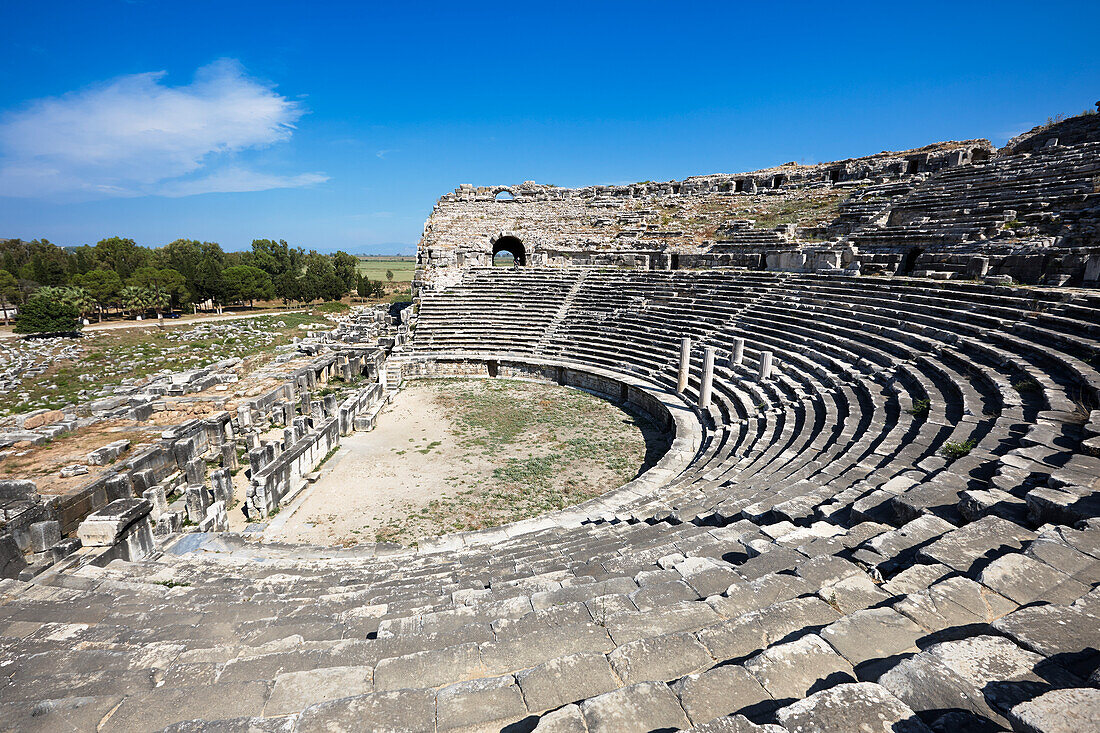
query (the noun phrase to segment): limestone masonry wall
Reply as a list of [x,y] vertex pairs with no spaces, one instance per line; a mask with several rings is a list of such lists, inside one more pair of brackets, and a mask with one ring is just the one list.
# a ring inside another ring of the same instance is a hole
[[[850,274],[913,274],[943,279],[997,277],[1032,284],[1080,284],[1100,278],[1100,134],[1099,115],[1084,115],[1022,136],[1000,152],[986,140],[950,141],[909,150],[812,165],[789,164],[746,173],[696,176],[677,181],[566,188],[529,182],[511,186],[462,186],[440,198],[425,225],[418,249],[416,288],[441,288],[456,283],[463,267],[490,265],[497,252],[510,251],[522,265],[611,265],[647,269],[727,267],[803,272],[844,271]],[[1059,129],[1070,144],[1058,141]]]

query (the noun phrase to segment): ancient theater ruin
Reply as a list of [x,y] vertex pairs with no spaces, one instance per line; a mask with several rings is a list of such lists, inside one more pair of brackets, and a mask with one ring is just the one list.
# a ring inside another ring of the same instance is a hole
[[[420,240],[412,306],[364,309],[306,328],[257,374],[244,375],[233,360],[144,381],[63,409],[6,418],[3,482],[0,728],[27,731],[588,731],[1075,731],[1100,730],[1100,258],[1100,114],[1087,114],[1031,130],[998,149],[985,140],[950,142],[828,163],[619,186],[461,185],[437,201]],[[634,476],[594,497],[491,527],[418,537],[416,543],[301,544],[279,540],[277,531],[340,466],[339,451],[364,444],[408,385],[439,378],[524,383],[587,393],[645,419],[663,439]],[[63,491],[17,468],[20,448],[96,423],[112,429]]]

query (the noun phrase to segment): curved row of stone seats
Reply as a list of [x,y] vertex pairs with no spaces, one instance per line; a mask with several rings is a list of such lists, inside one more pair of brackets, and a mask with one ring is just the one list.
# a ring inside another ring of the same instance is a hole
[[881,227],[868,226],[851,235],[851,241],[859,245],[898,244],[918,239],[921,244],[958,242],[995,236],[1002,227],[1014,220],[1025,223],[1045,223],[1054,211],[1066,210],[1068,219],[1086,198],[1095,195],[1094,179],[1100,172],[1100,142],[1055,148],[1035,155],[1010,156],[968,166],[945,169],[932,176],[892,206],[888,223]]
[[[939,350],[939,356],[933,361],[921,356],[920,369],[913,369],[906,363],[893,364],[913,383],[921,385],[924,396],[930,403],[931,426],[943,426],[948,419],[957,424],[952,432],[938,430],[939,435],[928,441],[923,459],[935,461],[934,455],[939,446],[948,442],[963,444],[970,442],[980,445],[983,439],[992,432],[990,420],[974,419],[978,415],[988,412],[995,415],[1001,408],[994,393],[998,389],[1004,393],[1008,388],[1002,375],[985,376],[966,358],[957,356],[933,342],[931,347]],[[677,333],[662,323],[658,312],[652,312],[654,326],[640,326],[630,319],[621,320],[609,331],[598,330],[589,347],[578,343],[576,339],[563,339],[574,358],[598,360],[608,366],[653,375],[656,381],[669,380],[667,364],[674,360],[672,348],[681,332]],[[852,372],[867,371],[865,364],[869,363],[883,369],[892,365],[891,355],[866,343],[867,338],[858,338],[862,323],[854,322],[851,329],[843,336],[839,345],[823,347],[848,355],[846,361],[855,365]],[[939,310],[956,316],[960,307],[967,307],[971,318],[976,318],[975,308],[967,305],[975,296],[959,290],[944,292],[938,289],[930,292],[906,294],[921,307],[920,313],[906,312],[905,317],[928,318],[928,313],[932,313],[934,318]],[[626,279],[627,285],[618,285],[624,292],[642,292],[640,286],[657,281],[663,283],[670,281],[671,277],[658,277],[650,273],[635,277],[636,283],[631,286],[629,276],[619,276],[614,273],[604,273],[604,277]],[[981,306],[982,312],[991,312],[1000,316],[1020,316],[1024,310],[1009,299],[1009,305],[993,305],[988,302]],[[860,389],[859,419],[874,418],[874,402],[867,399],[866,389]],[[662,339],[648,346],[641,332],[642,328],[657,331]],[[963,460],[956,468],[969,470],[979,457],[975,455]],[[962,403],[961,411],[948,415],[943,406],[954,406]],[[956,328],[953,324],[935,322],[934,328],[938,330]],[[712,324],[696,325],[694,333],[705,333]],[[864,448],[874,442],[876,438],[868,438],[864,430]],[[771,447],[775,444],[770,433],[763,442]],[[692,273],[672,273],[683,281]],[[771,311],[762,317],[773,319],[780,316]],[[972,384],[965,375],[972,372],[977,374]],[[1006,398],[1002,395],[1002,404],[1012,404],[1011,395]],[[600,328],[606,327],[607,319],[599,317]],[[739,304],[735,310],[741,312],[750,306]],[[970,415],[971,421],[960,421],[961,415]],[[912,353],[902,353],[906,360],[912,357]],[[571,321],[568,314],[562,324],[566,325]],[[954,362],[956,366],[950,369],[945,362]],[[994,322],[977,324],[989,328]],[[858,288],[861,292],[867,284],[861,282]],[[914,339],[911,334],[900,334],[907,339]],[[885,304],[896,311],[896,303]],[[752,316],[748,315],[739,320],[747,322]],[[851,347],[858,349],[858,354],[851,354]],[[1078,374],[1085,372],[1087,368],[1077,368]],[[913,463],[917,463],[923,458],[917,455]],[[619,348],[615,344],[625,344],[628,348]],[[690,301],[683,306],[685,310],[690,308]],[[717,425],[725,420],[719,415]],[[925,285],[910,287],[927,289]],[[722,402],[719,398],[717,403],[722,410]],[[648,296],[653,297],[655,291],[649,291]],[[781,341],[785,334],[779,333],[778,337]],[[720,377],[718,393],[722,392]],[[1007,338],[998,333],[997,339]],[[896,414],[900,414],[895,408],[889,407]],[[640,362],[645,368],[637,368]],[[667,293],[657,293],[666,297]]]
[[[974,537],[952,537],[963,530],[925,531],[915,543],[882,527],[860,532],[884,552],[918,549],[934,559],[879,585],[850,561],[811,549],[813,538],[793,526],[741,524],[724,528],[588,525],[567,544],[584,557],[540,558],[526,537],[462,556],[330,561],[272,561],[234,565],[212,562],[113,564],[94,585],[80,591],[50,589],[57,622],[40,624],[41,600],[21,593],[3,607],[25,653],[33,655],[4,690],[6,715],[47,711],[43,723],[72,704],[105,730],[157,729],[158,724],[214,714],[289,716],[288,730],[314,730],[329,726],[408,726],[414,730],[450,730],[473,724],[497,728],[538,715],[544,728],[577,711],[592,730],[613,730],[623,714],[655,728],[654,696],[690,726],[739,711],[762,720],[785,720],[791,703],[814,692],[859,680],[876,682],[913,711],[939,717],[935,694],[971,690],[957,712],[1000,722],[1017,705],[1054,689],[1083,687],[1097,660],[1076,658],[1072,670],[1033,651],[1035,624],[1012,614],[1019,605],[1047,599],[1045,624],[1064,614],[1091,622],[1099,599],[1082,580],[1100,578],[1095,533],[1041,536],[999,526],[981,528],[1003,543],[1004,553],[975,562]],[[954,666],[977,651],[1011,663],[1009,678],[990,676],[1006,690],[990,695],[976,671]],[[95,665],[101,674],[93,679],[51,675],[50,656],[61,640],[77,648],[74,664]],[[1034,588],[1012,575],[1010,561],[1025,563],[1047,585]],[[978,630],[997,622],[1028,642],[1019,645]],[[1073,551],[1078,580],[1045,564]],[[43,706],[29,703],[62,690],[80,694]],[[1095,645],[1096,624],[1073,630],[1077,637]]]
[[[153,730],[197,717],[174,730],[199,730],[216,720],[228,730],[410,729],[415,730],[649,730],[714,722],[717,730],[749,730],[767,724],[826,727],[828,706],[843,705],[848,717],[833,729],[865,719],[904,721],[912,730],[1041,726],[1062,704],[1087,712],[1100,649],[1100,529],[1049,525],[975,501],[975,511],[941,516],[943,504],[919,505],[930,476],[959,472],[971,455],[948,464],[934,455],[944,439],[978,435],[980,420],[963,422],[963,411],[998,406],[1012,424],[992,423],[982,441],[1008,439],[1011,451],[993,445],[974,452],[1005,458],[1035,481],[1057,453],[1056,492],[1087,481],[1062,474],[1083,460],[1080,437],[1039,435],[1072,417],[1054,410],[1087,375],[1060,355],[1085,356],[1076,340],[1056,349],[1013,327],[1027,310],[1013,290],[988,300],[998,320],[975,308],[968,288],[931,288],[921,282],[779,277],[756,296],[732,304],[741,272],[705,273],[709,296],[725,317],[684,325],[700,298],[691,281],[704,273],[590,273],[555,323],[585,330],[580,304],[591,279],[640,294],[663,292],[669,306],[654,312],[653,339],[634,343],[646,323],[619,317],[585,348],[565,338],[556,352],[583,363],[591,352],[614,354],[600,363],[674,390],[680,336],[686,326],[699,345],[727,348],[734,336],[748,340],[743,365],[717,365],[705,445],[694,463],[660,495],[581,526],[551,526],[512,536],[504,529],[446,537],[415,551],[389,547],[338,549],[276,547],[225,537],[197,552],[40,577],[38,585],[0,585],[0,644],[15,667],[0,691],[0,723],[15,729]],[[540,355],[539,346],[502,336],[478,353]],[[777,355],[776,377],[759,383],[753,376],[763,348]],[[695,348],[686,397],[698,398],[701,349]],[[1043,376],[1038,391],[1014,389],[1009,379],[1021,375]],[[931,401],[926,420],[904,412],[923,396]],[[57,671],[58,650],[69,652],[73,671]],[[1100,434],[1100,412],[1078,433]],[[1090,315],[1051,305],[1067,321]],[[1058,520],[1078,518],[1063,506]],[[451,328],[444,317],[429,328]]]
[[[435,305],[430,297],[425,298],[420,309],[418,326],[425,332],[420,341],[440,349],[461,347],[462,343],[493,343],[494,339],[506,337],[513,342],[534,345],[556,316],[582,270],[545,270],[494,268],[477,268],[470,273],[469,280],[447,291],[446,300]],[[452,324],[452,329],[444,328],[443,324]]]

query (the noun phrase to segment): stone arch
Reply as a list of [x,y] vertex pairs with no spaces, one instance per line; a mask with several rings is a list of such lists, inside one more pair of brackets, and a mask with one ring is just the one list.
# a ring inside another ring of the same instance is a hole
[[512,234],[503,233],[492,239],[492,256],[495,257],[502,252],[507,252],[511,254],[516,264],[522,266],[527,265],[527,256],[526,249],[520,238]]
[[491,190],[495,201],[513,201],[516,197],[513,191],[508,187],[498,187]]

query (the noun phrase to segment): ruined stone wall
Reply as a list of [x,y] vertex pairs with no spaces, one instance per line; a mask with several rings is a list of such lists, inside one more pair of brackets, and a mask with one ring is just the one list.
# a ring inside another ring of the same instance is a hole
[[[749,265],[761,262],[762,249],[818,238],[838,215],[840,203],[864,187],[900,179],[917,179],[944,169],[987,159],[993,148],[985,139],[935,144],[919,149],[814,165],[785,164],[779,167],[742,174],[715,174],[659,183],[649,181],[620,186],[592,186],[575,190],[528,182],[515,186],[474,186],[467,183],[440,198],[427,222],[418,249],[418,271],[415,286],[441,287],[454,282],[457,268],[491,265],[494,249],[518,239],[530,265],[601,264],[660,269],[676,266],[671,255],[698,256],[701,251],[722,250],[723,257],[709,264]],[[743,261],[729,246],[754,254]]]

